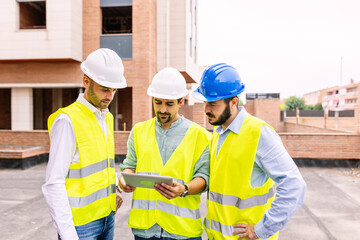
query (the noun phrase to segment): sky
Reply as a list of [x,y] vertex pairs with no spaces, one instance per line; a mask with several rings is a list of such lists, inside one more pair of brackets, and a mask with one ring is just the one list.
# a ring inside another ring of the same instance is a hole
[[360,0],[198,0],[198,16],[197,20],[198,32],[198,65],[209,65],[224,62],[235,67],[238,71],[245,85],[245,93],[280,93],[280,98],[286,98],[290,96],[302,96],[306,93],[329,87],[348,84],[352,78],[355,82],[360,82]]

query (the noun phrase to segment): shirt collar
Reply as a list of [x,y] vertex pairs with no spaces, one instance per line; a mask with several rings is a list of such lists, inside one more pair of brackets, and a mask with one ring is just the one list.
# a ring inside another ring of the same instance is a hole
[[[172,128],[174,128],[181,124],[184,120],[184,116],[182,115],[179,116],[181,117],[170,125],[169,129]],[[155,117],[156,121],[155,121],[157,126],[163,129],[162,125],[161,124],[158,120],[157,117]]]
[[239,134],[241,128],[245,118],[247,114],[247,112],[244,107],[239,106],[241,107],[237,108],[240,110],[235,118],[228,127],[224,130],[223,130],[221,126],[217,126],[215,129],[216,132],[220,135],[228,131],[231,131],[235,133],[235,134]]
[[96,113],[105,114],[109,112],[108,108],[101,110],[100,110],[87,101],[84,97],[84,94],[82,93],[80,93],[76,101],[84,105],[89,109],[92,111],[90,112]]

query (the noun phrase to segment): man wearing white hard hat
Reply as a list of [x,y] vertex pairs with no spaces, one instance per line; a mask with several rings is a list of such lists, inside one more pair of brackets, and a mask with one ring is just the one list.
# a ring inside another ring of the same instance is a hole
[[209,173],[209,154],[208,145],[212,135],[203,128],[180,115],[178,111],[184,102],[184,98],[188,93],[185,80],[179,71],[173,68],[165,68],[155,75],[147,92],[153,99],[153,105],[156,117],[144,122],[136,124],[130,134],[128,142],[128,152],[126,158],[120,167],[123,172],[170,176],[174,181],[172,185],[163,183],[154,185],[154,189],[136,188],[125,184],[123,177],[119,178],[119,186],[126,192],[133,192],[132,207],[129,218],[129,227],[131,227],[136,240],[149,239],[201,239],[202,231],[202,224],[199,209],[200,193],[205,190],[208,183]]
[[126,88],[126,81],[123,75],[124,71],[121,59],[112,49],[100,48],[90,54],[82,64],[84,93],[79,95],[76,102],[64,108],[61,108],[50,116],[48,120],[48,128],[51,142],[49,154],[49,160],[46,172],[46,182],[42,187],[43,194],[48,205],[53,222],[58,234],[58,238],[63,240],[90,239],[98,239],[109,240],[114,238],[114,215],[122,202],[120,191],[117,187],[117,179],[115,170],[114,153],[113,115],[107,109],[113,98],[117,88]]

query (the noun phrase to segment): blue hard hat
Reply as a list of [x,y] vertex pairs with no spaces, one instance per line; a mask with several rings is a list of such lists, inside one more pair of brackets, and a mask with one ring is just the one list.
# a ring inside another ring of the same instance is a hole
[[204,71],[201,80],[200,86],[192,93],[193,97],[199,100],[208,102],[215,101],[232,97],[236,96],[245,90],[245,86],[242,82],[240,76],[234,67],[231,66],[224,63],[220,63],[211,66]]

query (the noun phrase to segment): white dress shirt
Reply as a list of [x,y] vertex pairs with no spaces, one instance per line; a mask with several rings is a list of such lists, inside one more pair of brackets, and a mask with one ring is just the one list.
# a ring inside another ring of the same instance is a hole
[[[49,159],[46,172],[46,181],[42,188],[43,193],[49,209],[54,225],[62,240],[68,240],[79,239],[74,224],[71,209],[69,203],[65,185],[65,179],[69,171],[70,163],[80,163],[80,156],[78,147],[76,143],[75,135],[72,123],[70,117],[67,115],[62,113],[57,116],[52,126],[50,138],[51,142],[49,154]],[[105,114],[109,111],[106,109],[101,111],[88,102],[83,96],[84,95],[80,93],[76,101],[84,105],[94,113],[102,129],[106,140],[107,136],[107,127],[105,119]]]

